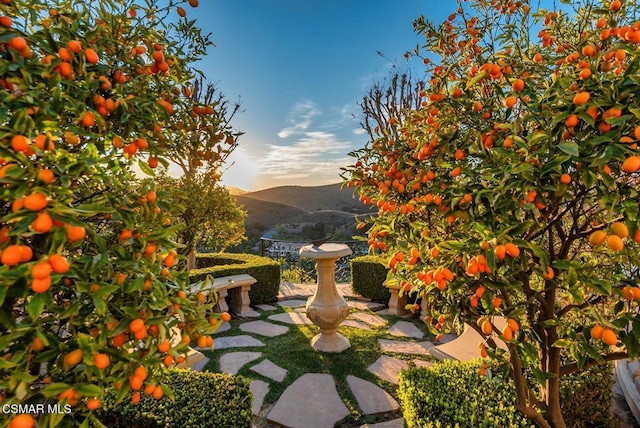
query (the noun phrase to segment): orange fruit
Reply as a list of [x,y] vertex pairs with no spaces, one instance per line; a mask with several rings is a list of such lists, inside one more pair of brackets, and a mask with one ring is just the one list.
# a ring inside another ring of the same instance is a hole
[[146,328],[145,324],[143,320],[139,318],[135,318],[137,319],[132,320],[129,325],[129,331],[133,332],[134,333],[138,331],[140,331]]
[[87,400],[87,404],[86,405],[88,410],[92,411],[98,409],[100,406],[100,402],[98,399],[94,398],[89,398],[91,399]]
[[32,211],[39,211],[47,207],[48,203],[46,195],[39,192],[35,192],[31,194],[24,197],[23,200],[24,207]]
[[519,331],[519,327],[518,323],[515,319],[511,318],[508,318],[507,321],[508,324],[511,329],[514,333],[518,331]]
[[20,36],[16,36],[9,40],[10,41],[6,44],[10,47],[18,51],[22,51],[26,49],[28,47],[26,39]]
[[517,258],[520,254],[520,250],[518,246],[512,243],[507,243],[505,246],[506,253],[512,257]]
[[161,387],[157,386],[152,393],[153,398],[157,400],[161,399],[163,397],[164,393]]
[[195,8],[198,7],[199,3],[199,1],[197,0],[188,0],[188,2],[190,6]]
[[586,103],[590,98],[590,94],[587,92],[580,92],[574,96],[573,100],[573,104],[576,105],[582,105]]
[[170,350],[171,346],[170,342],[167,340],[164,341],[158,344],[158,351],[164,353],[168,352]]
[[604,329],[603,327],[599,325],[594,325],[596,326],[593,326],[590,332],[591,337],[594,339],[599,340],[601,339],[603,335]]
[[31,346],[32,350],[38,352],[44,349],[45,348],[45,344],[43,340],[39,337],[36,336],[33,340],[31,344]]
[[510,96],[505,99],[505,105],[507,108],[511,108],[514,107],[517,102],[518,98],[514,96]]
[[26,136],[22,135],[16,135],[12,137],[11,141],[11,145],[12,149],[18,152],[24,152],[28,151],[30,146],[31,142]]
[[86,234],[85,228],[81,226],[75,226],[67,224],[65,226],[66,234],[67,238],[72,242],[78,241],[84,239],[84,238]]
[[90,48],[86,48],[84,54],[87,62],[91,64],[97,64],[99,61],[99,55],[92,49]]
[[3,250],[0,256],[0,262],[6,266],[14,266],[18,264],[22,261],[22,250],[21,245],[10,245]]
[[42,279],[50,276],[52,271],[51,265],[46,262],[38,262],[31,268],[31,272],[32,278],[37,279]]
[[68,49],[64,47],[60,47],[58,50],[58,55],[62,61],[69,62],[70,62],[72,58],[72,54],[71,53]]
[[560,178],[560,182],[567,185],[571,183],[571,176],[567,173],[563,173]]
[[174,357],[171,355],[166,355],[163,360],[163,362],[166,367],[170,367],[174,362]]
[[617,344],[618,338],[616,334],[613,330],[609,329],[604,329],[602,332],[602,339],[604,343],[610,346],[613,346]]
[[83,357],[83,352],[80,348],[70,352],[66,354],[63,358],[63,363],[64,367],[68,369],[75,366],[81,362]]
[[168,268],[173,266],[175,262],[175,256],[174,256],[171,254],[170,254],[164,259],[163,264],[164,266]]
[[36,421],[30,414],[26,414],[22,413],[24,414],[19,414],[12,418],[7,428],[32,428],[36,426]]
[[9,242],[10,240],[10,238],[8,234],[9,232],[9,228],[5,226],[1,228],[0,229],[0,244]]
[[609,235],[607,239],[607,245],[611,250],[616,251],[620,251],[624,248],[624,244],[621,238],[617,235]]
[[84,126],[90,128],[94,126],[96,121],[95,122],[95,117],[92,112],[88,111],[86,111],[83,116],[81,121],[83,125]]
[[513,339],[513,332],[510,326],[508,325],[504,327],[502,331],[502,338],[507,341],[509,341]]
[[40,279],[32,279],[31,286],[32,291],[36,293],[43,293],[47,291],[51,286],[51,278],[52,277],[48,276],[47,277]]
[[11,18],[7,16],[0,16],[0,26],[7,28],[11,28],[13,22]]
[[49,169],[43,169],[38,172],[38,179],[46,184],[50,184],[55,180],[55,176],[53,172]]
[[547,269],[547,272],[543,273],[543,275],[542,275],[545,280],[551,280],[554,278],[555,274],[555,273],[552,267],[549,266]]
[[565,125],[569,128],[573,128],[574,127],[578,124],[579,120],[578,116],[575,114],[570,114],[565,121]]
[[220,316],[221,320],[225,322],[229,322],[231,319],[231,315],[227,312],[223,312]]
[[153,203],[156,202],[157,198],[156,192],[154,191],[149,191],[146,196],[147,200],[149,203]]
[[133,374],[129,379],[129,384],[132,390],[137,391],[141,389],[144,381],[144,378],[136,374]]
[[207,338],[206,336],[201,336],[197,339],[197,343],[198,347],[202,348],[206,348],[208,343]]
[[521,79],[516,79],[512,85],[512,89],[516,92],[520,92],[524,89],[525,85],[525,82]]
[[77,404],[79,397],[79,395],[77,391],[73,388],[69,388],[61,392],[58,396],[58,401],[66,400],[67,403],[73,406]]
[[615,222],[610,225],[610,228],[614,235],[616,235],[621,238],[627,238],[629,235],[629,231],[627,227],[624,223],[619,222]]
[[47,233],[52,229],[53,225],[53,221],[49,214],[45,212],[42,212],[37,215],[31,226],[34,231],[40,233]]
[[492,305],[494,308],[498,308],[500,307],[502,303],[502,299],[498,297],[494,297],[492,300]]
[[132,404],[137,404],[140,402],[141,396],[140,392],[138,391],[137,391],[133,393],[132,398],[131,400]]
[[489,335],[492,331],[493,327],[490,321],[486,320],[481,324],[481,328],[482,332],[486,335]]
[[68,260],[64,256],[57,254],[53,254],[48,257],[48,262],[51,266],[54,272],[60,274],[66,273],[70,269],[70,264]]
[[640,169],[640,156],[629,156],[622,164],[622,170],[627,173],[634,173]]
[[20,261],[23,262],[27,262],[31,260],[33,256],[33,251],[30,246],[24,245],[20,245],[21,258]]
[[611,2],[609,7],[612,12],[614,12],[618,11],[621,7],[621,5],[622,5],[620,0],[615,0]]
[[122,346],[126,341],[127,343],[127,337],[125,333],[120,333],[112,338],[112,346],[117,347]]
[[506,256],[506,246],[504,245],[499,245],[495,247],[494,252],[497,258],[500,260],[504,259]]
[[67,44],[68,49],[75,53],[80,53],[82,49],[82,43],[76,40],[70,40]]
[[144,394],[147,395],[151,395],[156,388],[156,385],[152,383],[149,383],[144,389]]
[[93,355],[93,360],[96,367],[97,368],[101,370],[107,368],[110,364],[110,360],[108,355],[106,354],[97,353]]
[[605,231],[601,230],[600,230],[593,232],[589,237],[589,243],[593,246],[598,246],[605,242],[607,236]]

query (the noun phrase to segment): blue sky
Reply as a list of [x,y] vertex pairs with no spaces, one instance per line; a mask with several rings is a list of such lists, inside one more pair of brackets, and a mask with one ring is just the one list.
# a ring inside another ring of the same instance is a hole
[[[358,102],[375,81],[387,77],[394,61],[399,67],[409,67],[402,55],[422,40],[413,32],[412,21],[421,14],[439,24],[458,7],[453,0],[203,0],[197,9],[186,8],[190,19],[195,17],[205,33],[211,33],[216,46],[198,66],[231,102],[241,98],[243,112],[234,117],[232,125],[245,133],[230,160],[234,163],[223,172],[223,183],[247,190],[254,190],[283,185],[319,185],[340,182],[339,168],[349,163],[348,151],[364,146],[366,138],[353,114],[359,115]],[[411,63],[418,71],[417,77],[422,77],[418,62],[414,59]]]

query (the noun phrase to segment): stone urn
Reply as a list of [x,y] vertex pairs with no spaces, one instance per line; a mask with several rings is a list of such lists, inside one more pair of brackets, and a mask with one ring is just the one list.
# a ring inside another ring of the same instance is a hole
[[312,245],[303,246],[299,251],[300,257],[314,259],[316,263],[317,279],[317,287],[313,296],[308,299],[306,306],[306,315],[312,322],[320,328],[320,333],[312,338],[310,342],[313,348],[323,352],[339,353],[351,346],[347,338],[337,332],[339,325],[348,317],[349,307],[346,301],[337,291],[335,280],[336,259],[353,254],[351,249],[344,244],[324,243],[318,246]]

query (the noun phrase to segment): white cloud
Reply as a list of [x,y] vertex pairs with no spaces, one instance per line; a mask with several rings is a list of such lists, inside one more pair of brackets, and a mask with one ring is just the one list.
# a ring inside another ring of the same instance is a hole
[[361,128],[357,128],[352,131],[354,133],[352,134],[361,135],[366,133],[366,130],[360,127]]
[[288,115],[287,122],[288,126],[280,130],[277,134],[279,138],[285,138],[302,133],[308,129],[312,122],[313,118],[321,114],[321,112],[317,107],[315,103],[311,101],[305,101],[296,104]]
[[315,178],[319,181],[330,179],[337,181],[340,167],[348,164],[349,160],[347,154],[351,149],[351,143],[344,141],[339,141],[334,134],[320,131],[302,133],[302,137],[290,145],[268,145],[268,153],[261,160],[261,174],[274,179]]

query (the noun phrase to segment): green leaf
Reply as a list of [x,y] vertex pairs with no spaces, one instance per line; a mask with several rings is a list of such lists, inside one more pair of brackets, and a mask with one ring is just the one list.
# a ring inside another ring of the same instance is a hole
[[553,347],[560,348],[565,348],[569,346],[570,344],[572,342],[566,339],[558,339],[560,340],[556,340],[551,346]]
[[568,270],[567,273],[567,282],[569,286],[573,286],[577,283],[578,277],[577,272],[575,268],[571,266]]
[[90,384],[86,384],[78,387],[76,387],[77,391],[83,395],[84,396],[90,397],[94,397],[101,396],[104,390],[96,385]]
[[573,142],[563,142],[557,145],[557,147],[562,151],[572,156],[577,157],[579,156],[579,147],[577,143]]
[[586,285],[601,294],[606,295],[611,295],[612,291],[612,286],[609,281],[603,280],[596,278],[591,278],[589,282],[586,282]]
[[37,320],[42,313],[44,306],[44,299],[42,294],[35,294],[27,305],[27,311],[30,317],[33,321]]
[[149,166],[147,162],[143,162],[142,160],[138,160],[138,165],[141,170],[146,174],[150,176],[155,176],[155,173],[153,169]]
[[0,286],[0,306],[3,304],[7,293],[8,287],[6,286]]

